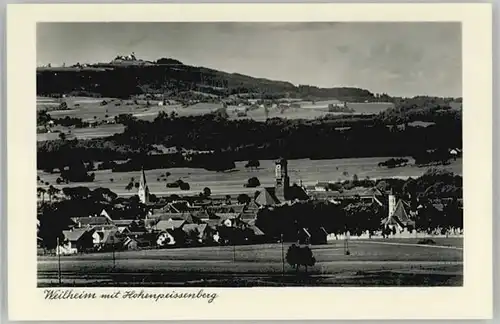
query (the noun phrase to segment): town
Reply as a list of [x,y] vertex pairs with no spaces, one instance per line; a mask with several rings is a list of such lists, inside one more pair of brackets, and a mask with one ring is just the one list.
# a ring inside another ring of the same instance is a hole
[[[243,193],[234,198],[229,195],[211,196],[209,187],[197,196],[182,196],[167,197],[169,201],[164,203],[150,192],[146,171],[142,170],[136,197],[139,213],[119,218],[105,208],[98,214],[93,214],[83,217],[72,217],[60,235],[56,235],[57,245],[51,252],[64,255],[91,252],[204,246],[254,244],[285,241],[301,244],[326,244],[331,240],[339,240],[349,235],[351,239],[376,237],[417,238],[440,236],[463,236],[462,222],[463,208],[462,200],[453,191],[439,197],[434,194],[424,198],[401,193],[397,194],[386,182],[370,187],[371,181],[352,181],[343,188],[341,184],[319,182],[313,186],[301,186],[291,182],[287,159],[279,159],[275,165],[275,186],[256,188],[253,198]],[[39,237],[39,253],[51,253],[43,247],[49,246]],[[453,176],[442,172],[433,175],[429,173],[423,176],[443,178]],[[327,213],[312,211],[315,205],[321,206]]]

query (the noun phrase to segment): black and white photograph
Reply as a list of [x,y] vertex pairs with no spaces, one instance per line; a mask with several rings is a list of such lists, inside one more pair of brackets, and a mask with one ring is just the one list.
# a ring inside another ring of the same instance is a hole
[[462,30],[460,22],[39,22],[36,29],[37,287],[426,287],[463,285],[464,205],[462,171],[463,140],[462,121]]

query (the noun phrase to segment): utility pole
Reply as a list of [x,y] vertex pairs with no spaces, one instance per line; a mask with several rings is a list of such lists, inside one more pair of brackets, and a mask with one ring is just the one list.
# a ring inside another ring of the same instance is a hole
[[116,264],[115,251],[115,246],[114,239],[112,245],[112,249],[113,265],[113,269],[114,269]]
[[61,273],[61,261],[60,256],[61,252],[60,245],[60,240],[58,236],[57,239],[57,247],[56,251],[58,255],[58,277],[59,285],[60,287],[62,282]]
[[350,255],[349,246],[349,240],[350,232],[348,231],[346,231],[346,234],[344,242],[344,254],[346,255]]
[[235,262],[236,256],[235,242],[233,240],[233,262]]
[[284,240],[283,238],[284,236],[282,232],[281,237],[281,244],[282,260],[282,273],[283,277],[285,273],[285,268],[284,251]]

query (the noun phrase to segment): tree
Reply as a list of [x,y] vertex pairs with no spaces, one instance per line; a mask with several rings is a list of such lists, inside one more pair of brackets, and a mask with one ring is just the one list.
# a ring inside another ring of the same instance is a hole
[[246,163],[245,168],[256,168],[260,167],[260,163],[259,160],[249,160],[247,164]]
[[125,188],[128,192],[129,191],[132,190],[134,185],[133,182],[129,182]]
[[47,193],[49,197],[49,201],[52,201],[52,199],[56,193],[57,194],[60,190],[51,185],[50,185],[47,191]]
[[135,188],[139,188],[140,186],[139,182],[135,182],[134,186]]
[[62,191],[64,195],[72,200],[82,200],[91,197],[92,192],[91,191],[88,187],[79,186],[77,187],[66,187],[62,189]]
[[42,198],[42,202],[44,202],[44,198],[46,191],[47,193],[46,189],[39,187],[37,187],[37,196],[40,198]]
[[241,204],[248,204],[251,200],[251,198],[246,194],[239,194],[237,198],[238,203]]
[[390,188],[390,186],[386,181],[382,180],[378,182],[376,186],[378,190],[379,189],[382,193],[387,192]]
[[205,197],[209,197],[211,195],[211,191],[210,188],[206,187],[203,189],[203,196]]
[[298,271],[300,266],[303,265],[305,268],[307,274],[307,268],[315,265],[316,261],[315,257],[314,257],[311,249],[307,246],[302,247],[292,244],[289,248],[286,255],[286,260],[288,264],[289,264]]
[[252,188],[258,187],[260,186],[260,182],[258,178],[256,177],[250,177],[245,185],[245,187]]
[[185,182],[181,182],[183,183],[180,183],[179,188],[184,191],[190,190],[190,186],[189,183]]
[[64,141],[65,139],[66,141],[66,134],[64,132],[60,132],[58,136],[60,140]]

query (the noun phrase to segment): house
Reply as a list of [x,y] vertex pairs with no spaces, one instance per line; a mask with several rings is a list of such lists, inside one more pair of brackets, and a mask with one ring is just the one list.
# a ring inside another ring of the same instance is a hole
[[298,240],[300,244],[313,244],[311,245],[325,244],[327,243],[327,239],[328,233],[325,229],[324,227],[318,227],[316,228],[303,228],[299,231]]
[[124,239],[124,243],[127,239],[127,238],[135,240],[137,244],[137,248],[148,248],[154,246],[156,242],[157,236],[158,235],[154,233],[142,232],[131,232],[126,235]]
[[188,224],[196,224],[201,223],[201,219],[197,218],[199,217],[194,216],[194,212],[183,212],[181,213],[172,213],[164,215],[163,215],[158,219],[161,220],[171,219],[176,220],[183,220]]
[[113,220],[113,223],[117,228],[120,233],[125,233],[132,232],[138,229],[139,225],[139,221],[131,219],[121,219],[119,220]]
[[415,227],[415,222],[411,218],[412,213],[411,208],[409,203],[401,199],[396,202],[396,198],[392,193],[389,197],[389,206],[388,217],[384,218],[381,222],[383,227],[387,230],[389,230],[393,233],[399,232],[400,233],[406,229],[413,230]]
[[179,239],[177,238],[176,240],[176,234],[173,230],[169,229],[167,229],[158,234],[156,242],[157,246],[162,247],[170,246],[174,246],[179,243]]
[[213,242],[213,235],[215,231],[210,227],[206,224],[187,224],[182,227],[182,229],[185,233],[187,238],[191,240],[197,240],[193,243],[209,243]]
[[329,183],[327,182],[319,182],[319,180],[315,186],[314,185],[314,190],[317,191],[328,191]]
[[251,201],[245,206],[240,216],[241,219],[245,221],[251,220],[255,220],[257,218],[258,212],[260,208],[259,207],[255,201]]
[[182,200],[178,201],[174,201],[168,203],[158,211],[161,213],[178,213],[195,211],[201,209],[194,206],[193,206],[186,201]]
[[215,217],[219,220],[219,225],[229,227],[235,227],[238,223],[238,219],[240,215],[241,214],[235,213],[215,213]]
[[154,227],[155,230],[158,231],[173,230],[178,229],[182,229],[183,225],[187,222],[184,220],[179,220],[170,219],[166,220],[160,220]]
[[266,236],[264,232],[258,227],[254,224],[249,224],[246,228],[247,233],[249,233],[248,241],[253,244],[264,243],[266,242]]
[[207,209],[209,212],[218,213],[236,213],[241,214],[244,210],[246,205],[244,204],[229,204],[225,205],[208,206]]
[[70,219],[75,223],[75,227],[77,228],[90,227],[95,226],[108,225],[112,224],[112,220],[109,218],[105,216],[90,216],[86,217],[74,217]]
[[139,244],[138,244],[137,240],[129,237],[125,237],[122,244],[122,249],[127,250],[138,250],[139,248]]
[[93,247],[93,240],[92,233],[93,235],[93,230],[86,228],[81,228],[77,229],[65,230],[63,232],[64,240],[59,245],[56,249],[56,254],[62,254],[60,255],[70,254],[74,254],[88,250]]
[[122,237],[119,232],[117,228],[113,228],[115,229],[95,230],[93,234],[92,233],[94,247],[98,250],[103,250],[116,248],[122,241]]
[[320,200],[328,200],[335,203],[339,203],[343,201],[352,200],[359,200],[365,203],[376,203],[381,206],[384,206],[384,195],[379,189],[375,187],[371,188],[359,187],[355,187],[348,190],[337,191],[339,190],[327,191],[320,191],[310,192],[310,195],[314,198]]
[[193,222],[198,222],[202,223],[210,218],[211,213],[204,209],[201,209],[197,211],[194,211],[190,213],[193,220]]

